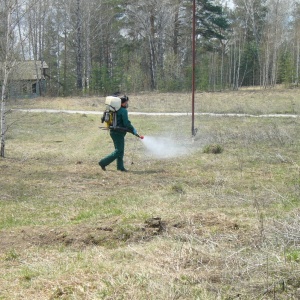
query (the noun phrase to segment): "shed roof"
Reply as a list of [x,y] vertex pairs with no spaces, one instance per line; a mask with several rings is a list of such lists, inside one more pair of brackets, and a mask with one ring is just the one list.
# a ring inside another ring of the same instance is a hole
[[[12,67],[9,77],[10,80],[33,80],[44,79],[44,69],[48,69],[48,65],[43,61],[39,61],[31,60],[29,61],[23,61],[15,62]],[[1,68],[0,73],[0,78],[2,77],[3,71],[3,63],[0,63]]]

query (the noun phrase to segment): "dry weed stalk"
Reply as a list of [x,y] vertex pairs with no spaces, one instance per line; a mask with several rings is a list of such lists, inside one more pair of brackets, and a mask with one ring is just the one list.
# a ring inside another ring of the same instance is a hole
[[300,216],[299,212],[293,212],[290,216],[290,217],[284,220],[273,220],[273,225],[271,229],[273,233],[276,237],[277,239],[281,239],[282,243],[283,244],[287,246],[292,245],[300,245],[300,230],[299,232],[300,224]]

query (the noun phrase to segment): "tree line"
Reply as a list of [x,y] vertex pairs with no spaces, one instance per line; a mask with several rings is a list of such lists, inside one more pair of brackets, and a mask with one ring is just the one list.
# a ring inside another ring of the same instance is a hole
[[[49,67],[47,74],[48,94],[56,96],[65,96],[73,94],[104,95],[120,90],[128,93],[153,90],[168,92],[191,90],[192,65],[192,0],[4,0],[0,0],[0,60],[7,62],[2,73],[9,69],[9,63],[16,61],[31,60],[41,60],[46,62]],[[242,86],[260,86],[266,88],[277,84],[298,85],[299,81],[300,35],[300,0],[233,0],[231,5],[225,0],[196,0],[196,89],[203,91],[218,91],[226,89],[237,89]],[[2,87],[6,83],[2,80]]]

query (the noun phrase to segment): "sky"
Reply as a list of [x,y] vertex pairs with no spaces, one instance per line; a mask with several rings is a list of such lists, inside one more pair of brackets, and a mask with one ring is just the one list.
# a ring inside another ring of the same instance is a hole
[[229,8],[233,8],[234,6],[233,1],[231,0],[223,0],[224,3],[227,3]]

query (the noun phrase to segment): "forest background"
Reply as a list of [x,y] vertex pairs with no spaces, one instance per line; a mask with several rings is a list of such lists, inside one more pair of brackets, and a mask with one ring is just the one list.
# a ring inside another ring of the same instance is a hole
[[[149,136],[165,133],[192,150],[189,155],[164,161],[145,156],[142,143],[130,141],[126,159],[131,171],[121,176],[113,176],[113,168],[103,173],[96,162],[109,152],[111,145],[110,136],[99,130],[99,116],[84,114],[49,114],[21,112],[19,108],[33,108],[93,110],[99,112],[100,98],[117,90],[130,94],[130,111],[152,112],[189,111],[192,76],[192,0],[43,0],[0,0],[0,60],[4,78],[1,82],[1,157],[4,157],[5,139],[7,134],[8,157],[0,160],[1,183],[0,256],[0,299],[235,299],[300,299],[299,204],[300,184],[299,139],[299,89],[272,89],[279,84],[288,87],[298,87],[299,78],[300,36],[300,0],[235,0],[231,3],[203,0],[197,1],[196,52],[196,112],[239,113],[246,117],[212,118],[207,115],[201,115],[201,127],[193,141],[183,134],[189,131],[189,114],[183,117],[167,116],[159,120],[146,116],[134,116],[133,120],[140,132]],[[9,77],[12,66],[26,60],[42,60],[48,64],[46,98],[28,99],[10,99],[7,88],[12,82]],[[207,144],[220,146],[224,151],[216,155],[205,150]],[[203,91],[220,91],[224,93],[199,93]],[[262,119],[261,114],[274,114]]]
[[[192,0],[85,0],[0,0],[0,60],[6,62],[6,70],[13,62],[27,60],[41,60],[46,62],[49,67],[47,71],[47,93],[51,96],[86,95],[106,95],[118,90],[128,93],[143,91],[179,92],[191,90],[192,67]],[[237,89],[242,86],[272,87],[277,84],[298,85],[299,79],[300,33],[300,2],[296,0],[240,0],[227,1],[196,0],[196,90],[217,91],[228,89]]]

